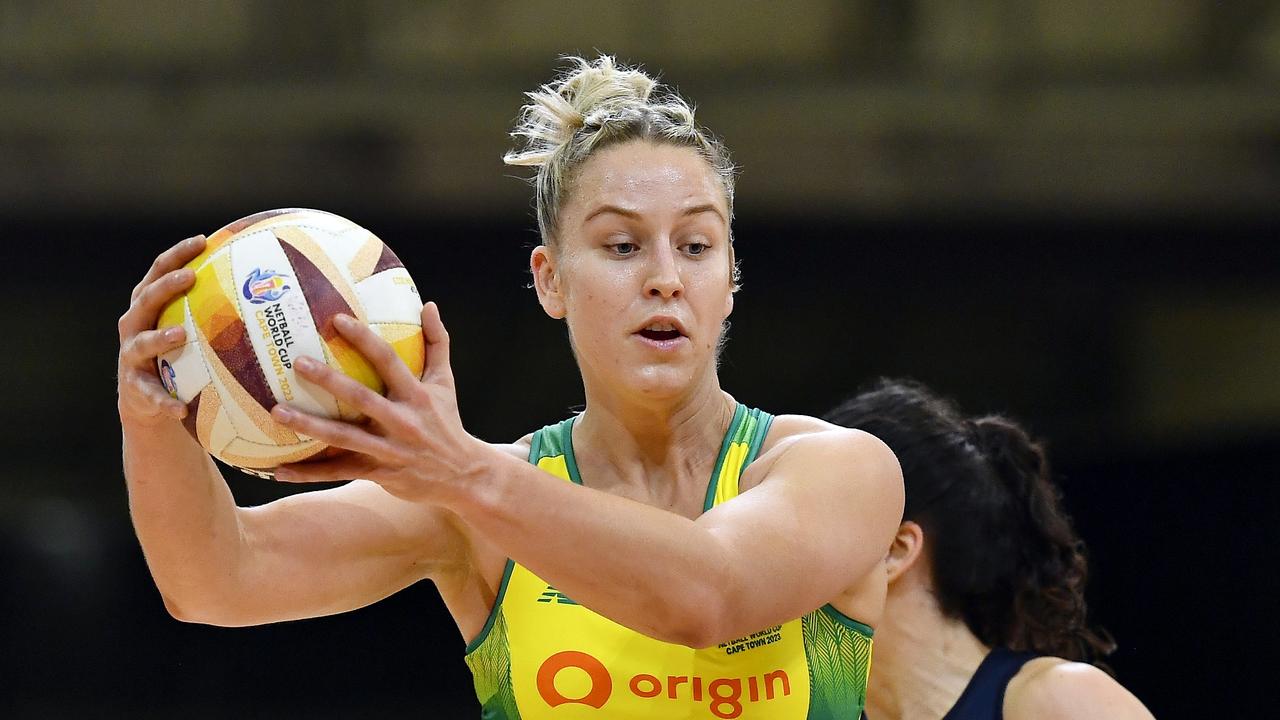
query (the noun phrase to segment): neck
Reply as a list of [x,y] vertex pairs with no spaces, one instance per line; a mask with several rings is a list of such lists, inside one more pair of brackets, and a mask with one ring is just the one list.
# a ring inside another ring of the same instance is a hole
[[694,482],[704,482],[706,478],[696,474],[707,461],[713,463],[735,409],[736,402],[720,389],[716,378],[713,374],[709,381],[701,383],[688,393],[665,401],[637,401],[617,392],[594,392],[588,383],[586,409],[575,424],[575,444],[580,454],[589,453],[620,471],[617,479],[627,483],[630,477],[643,478],[664,475],[683,475],[685,470],[695,472]]
[[960,620],[943,617],[930,590],[920,584],[909,588],[891,587],[884,615],[876,630],[875,666],[870,678],[867,699],[867,715],[874,720],[913,720],[925,718],[932,720],[943,717],[957,701],[989,650]]

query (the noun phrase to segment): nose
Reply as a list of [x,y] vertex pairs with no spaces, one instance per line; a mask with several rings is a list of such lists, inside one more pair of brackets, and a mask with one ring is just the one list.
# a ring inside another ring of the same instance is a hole
[[651,261],[647,269],[648,273],[644,290],[647,296],[671,299],[679,297],[683,290],[683,283],[677,263],[676,253],[669,242],[656,243],[656,251],[650,255]]

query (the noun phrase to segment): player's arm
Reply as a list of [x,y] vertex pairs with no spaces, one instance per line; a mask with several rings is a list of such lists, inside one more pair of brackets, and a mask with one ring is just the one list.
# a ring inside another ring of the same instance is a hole
[[832,600],[871,573],[885,553],[902,515],[903,489],[897,461],[886,446],[864,432],[837,429],[787,440],[758,486],[693,520],[646,505],[571,484],[513,463],[484,477],[450,503],[468,525],[570,597],[617,622],[660,639],[702,648],[798,617]]
[[1056,658],[1041,658],[1030,662],[1010,683],[1004,703],[1004,716],[1013,720],[1093,720],[1099,718],[1111,720],[1152,720],[1153,715],[1137,698],[1114,679],[1096,667],[1083,663],[1069,662]]
[[182,619],[225,625],[245,625],[326,614],[366,605],[425,576],[440,579],[465,560],[465,543],[448,511],[403,502],[370,483],[353,483],[340,488],[290,497],[258,508],[238,508],[217,467],[180,424],[187,408],[166,393],[155,376],[155,357],[184,343],[182,327],[154,331],[159,309],[190,286],[194,274],[180,268],[204,248],[202,236],[178,244],[160,256],[134,291],[130,307],[119,322],[118,406],[124,439],[123,462],[133,522],[153,577],[172,614]]
[[864,578],[885,554],[903,513],[903,486],[896,459],[884,444],[862,432],[837,428],[786,441],[755,463],[769,470],[758,486],[694,521],[654,507],[561,481],[514,456],[469,436],[461,426],[448,356],[448,338],[433,302],[422,311],[428,361],[421,380],[411,376],[386,343],[353,318],[335,318],[335,326],[368,358],[388,384],[385,398],[320,363],[297,358],[295,370],[375,420],[375,430],[308,415],[281,405],[272,410],[275,418],[298,432],[355,452],[343,459],[285,467],[276,476],[283,480],[310,482],[357,476],[371,478],[397,497],[453,510],[473,537],[495,546],[576,600],[614,621],[660,639],[701,647],[794,618],[829,602]]
[[838,428],[786,440],[755,464],[768,470],[757,486],[694,521],[663,510],[562,481],[465,433],[459,417],[449,356],[449,340],[434,302],[422,310],[427,363],[421,379],[411,376],[387,343],[352,318],[335,317],[335,327],[369,359],[388,385],[385,398],[321,363],[298,357],[295,370],[376,421],[373,429],[312,416],[278,404],[273,417],[296,431],[355,453],[337,460],[286,467],[276,474],[279,479],[310,482],[357,476],[370,478],[399,498],[453,510],[472,536],[492,544],[579,602],[614,621],[663,640],[701,648],[805,614],[847,591],[872,571],[887,550],[903,512],[902,474],[890,449],[867,433]]

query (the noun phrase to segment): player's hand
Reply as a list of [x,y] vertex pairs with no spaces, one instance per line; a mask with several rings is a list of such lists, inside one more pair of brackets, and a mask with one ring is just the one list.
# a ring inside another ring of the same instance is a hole
[[151,426],[183,418],[187,411],[183,403],[171,397],[160,382],[156,370],[156,358],[163,353],[181,346],[186,340],[183,327],[172,327],[162,331],[155,329],[160,312],[172,300],[190,288],[194,281],[194,272],[182,267],[205,248],[205,236],[197,235],[174,245],[156,258],[148,272],[133,290],[129,308],[120,318],[118,324],[120,345],[117,370],[118,392],[118,409],[122,422]]
[[299,357],[294,363],[295,372],[364,414],[370,421],[366,426],[314,416],[282,403],[272,410],[273,417],[294,431],[351,452],[333,459],[287,465],[276,470],[276,479],[289,482],[315,482],[364,478],[378,483],[391,494],[412,501],[435,500],[455,485],[456,479],[474,470],[479,459],[493,448],[465,432],[458,411],[454,381],[449,359],[449,339],[435,303],[426,303],[421,316],[427,358],[421,378],[415,377],[389,344],[366,325],[348,316],[338,316],[334,322],[339,332],[370,362],[384,381],[388,394],[384,397],[324,363],[311,358]]

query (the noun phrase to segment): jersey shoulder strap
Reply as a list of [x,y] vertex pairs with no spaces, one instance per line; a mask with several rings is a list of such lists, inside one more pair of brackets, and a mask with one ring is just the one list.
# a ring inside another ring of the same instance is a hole
[[546,426],[534,433],[529,451],[529,462],[549,473],[578,485],[582,484],[573,450],[572,437],[572,428],[577,416],[573,416],[560,422]]
[[738,404],[722,445],[708,488],[703,510],[706,511],[737,496],[740,491],[739,481],[747,466],[758,456],[774,417],[765,411]]
[[1001,720],[1003,716],[1003,702],[1008,684],[1026,662],[1037,657],[1036,653],[1011,651],[1005,648],[994,648],[984,658],[955,704],[942,720]]

